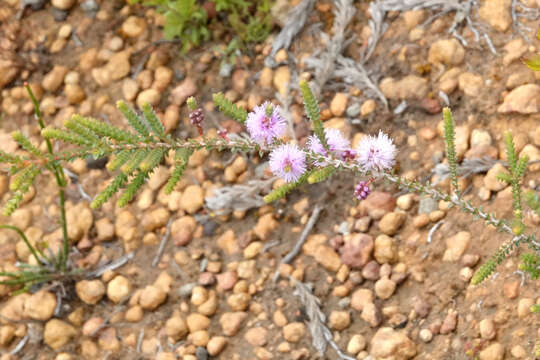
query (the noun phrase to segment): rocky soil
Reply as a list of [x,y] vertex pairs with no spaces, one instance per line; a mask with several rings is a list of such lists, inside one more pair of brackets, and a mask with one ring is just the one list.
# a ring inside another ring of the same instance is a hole
[[[313,346],[306,306],[294,292],[293,279],[312,284],[334,340],[345,354],[355,359],[533,359],[534,342],[540,337],[539,318],[529,313],[531,305],[540,302],[537,282],[518,273],[519,253],[513,254],[490,280],[479,286],[468,285],[473,272],[508,238],[442,202],[404,192],[379,182],[367,200],[357,203],[352,196],[354,178],[344,173],[325,183],[303,188],[279,203],[215,217],[204,203],[220,187],[244,183],[256,177],[271,178],[257,154],[235,155],[199,151],[191,157],[188,171],[171,196],[161,191],[170,169],[163,163],[130,206],[120,209],[109,203],[96,212],[90,209],[88,199],[104,188],[111,176],[99,162],[78,160],[67,167],[80,178],[68,186],[69,237],[78,249],[71,254],[75,264],[89,273],[133,251],[124,266],[72,283],[54,283],[12,298],[8,288],[0,287],[0,359],[257,359],[340,359],[331,347],[321,356]],[[0,150],[18,150],[8,133],[18,128],[38,143],[38,128],[22,83],[29,82],[38,98],[48,124],[59,126],[74,113],[126,125],[114,105],[120,98],[137,106],[147,101],[155,107],[167,130],[178,136],[194,135],[184,103],[188,96],[195,95],[207,111],[205,130],[212,133],[218,123],[232,133],[242,131],[237,124],[214,111],[210,94],[219,91],[248,110],[278,93],[286,96],[294,74],[310,79],[303,62],[320,43],[316,31],[303,31],[290,50],[297,63],[284,51],[277,52],[274,70],[263,65],[274,35],[238,60],[229,77],[220,75],[220,55],[230,37],[219,25],[212,29],[216,41],[180,56],[178,43],[161,43],[163,18],[151,9],[127,5],[123,1],[53,0],[39,10],[38,1],[3,0],[0,4]],[[339,128],[354,142],[382,128],[394,138],[400,150],[398,172],[405,177],[436,181],[429,172],[444,159],[439,91],[447,94],[458,125],[456,141],[459,159],[490,158],[505,160],[502,132],[512,130],[519,153],[540,161],[540,78],[519,60],[537,52],[538,40],[533,40],[540,21],[521,19],[529,39],[522,38],[511,18],[510,0],[479,0],[478,20],[499,54],[493,55],[485,42],[476,42],[470,28],[462,28],[467,47],[447,33],[455,15],[451,12],[422,27],[432,13],[425,10],[389,13],[388,29],[378,45],[369,66],[382,75],[377,83],[393,109],[405,99],[408,109],[396,115],[355,87],[324,91],[321,103],[325,126]],[[46,242],[53,248],[61,242],[54,182],[45,174],[12,217],[0,219],[24,229],[31,242]],[[511,189],[495,179],[504,166],[496,162],[489,171],[472,175],[460,181],[468,199],[501,217],[511,215]],[[12,270],[16,261],[27,261],[30,253],[13,233],[0,231],[0,269]],[[359,2],[351,30],[357,35],[345,53],[355,59],[369,37],[367,2]],[[279,265],[281,258],[292,249],[316,204],[324,210],[299,254],[291,264]],[[298,94],[293,91],[289,110],[297,140],[304,144],[309,128]],[[332,27],[332,3],[320,1],[308,24],[322,22],[324,31]],[[524,187],[538,191],[540,163],[530,164]],[[524,216],[530,231],[538,233],[539,219],[529,212]],[[3,171],[0,177],[0,194],[5,202],[10,179]],[[168,239],[163,256],[152,265],[163,237]],[[540,3],[528,0],[526,4],[540,12]],[[448,179],[438,185],[448,191]]]

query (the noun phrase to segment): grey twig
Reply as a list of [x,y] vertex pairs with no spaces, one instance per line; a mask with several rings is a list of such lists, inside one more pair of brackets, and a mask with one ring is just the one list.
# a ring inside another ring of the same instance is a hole
[[172,218],[170,218],[168,222],[166,232],[161,241],[156,255],[152,262],[152,267],[156,267],[159,262],[164,251],[165,247],[166,244],[170,236],[171,230]]
[[295,290],[294,294],[298,296],[301,302],[305,307],[309,320],[308,327],[312,335],[312,344],[322,356],[326,352],[327,344],[330,344],[336,351],[340,359],[345,360],[355,360],[355,358],[346,355],[340,350],[338,346],[333,340],[332,334],[325,324],[326,318],[325,314],[320,310],[320,300],[312,294],[311,288],[309,286],[290,277],[290,281],[295,285]]
[[261,193],[268,190],[276,178],[272,178],[267,180],[252,180],[247,182],[247,184],[228,186],[220,188],[213,192],[213,196],[205,198],[206,207],[218,215],[224,215],[230,213],[235,210],[244,211],[261,206],[265,204]]
[[[318,219],[319,215],[323,208],[319,205],[316,205],[313,210],[311,215],[298,240],[292,250],[280,261],[280,265],[283,264],[287,264],[291,262],[298,254],[306,240],[310,232]],[[273,281],[276,282],[279,277],[280,272],[278,265],[278,269],[274,274]]]
[[427,243],[431,243],[432,241],[432,237],[434,233],[444,222],[442,219],[435,224],[433,226],[428,233],[427,239]]
[[142,340],[143,342],[145,331],[144,326],[140,331],[138,337],[136,346],[136,350],[139,354],[141,352]]
[[98,277],[102,275],[104,273],[109,270],[113,270],[122,266],[125,264],[134,257],[134,252],[131,252],[111,262],[110,263],[105,265],[100,268],[93,271],[88,274],[88,277]]
[[269,67],[275,67],[275,62],[274,57],[281,48],[288,49],[293,39],[301,30],[304,26],[308,17],[311,13],[314,6],[315,0],[304,0],[291,10],[288,15],[284,26],[273,42],[271,51],[269,55],[265,60],[265,65]]
[[17,344],[10,352],[10,355],[15,355],[22,350],[28,341],[29,340],[29,336],[27,333]]

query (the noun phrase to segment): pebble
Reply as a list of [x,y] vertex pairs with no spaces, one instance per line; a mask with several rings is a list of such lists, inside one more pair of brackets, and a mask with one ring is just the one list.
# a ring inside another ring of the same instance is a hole
[[65,75],[67,74],[69,70],[67,67],[56,65],[50,72],[45,75],[43,79],[41,84],[44,90],[51,92],[55,92],[62,84],[64,80]]
[[361,234],[351,234],[350,236],[346,236],[345,243],[340,249],[340,257],[342,262],[350,268],[362,268],[371,258],[374,246],[374,242],[372,236],[360,233]]
[[440,333],[444,335],[454,331],[457,325],[457,321],[458,319],[457,315],[457,311],[450,309],[442,324],[440,329]]
[[139,93],[136,100],[137,105],[140,109],[146,103],[147,103],[152,106],[154,106],[158,105],[161,99],[161,95],[158,90],[157,90],[153,88],[149,88],[151,89],[144,90]]
[[509,28],[512,23],[512,18],[510,10],[512,0],[492,0],[488,1],[484,1],[478,10],[478,15],[480,19],[490,24],[494,28],[499,31],[504,32]]
[[397,233],[400,227],[402,226],[406,219],[406,214],[401,212],[391,212],[384,215],[380,220],[378,226],[381,231],[387,235],[391,236]]
[[446,244],[447,248],[444,253],[443,257],[443,261],[450,262],[455,262],[459,261],[461,257],[467,249],[471,241],[471,234],[465,231],[461,231],[455,235],[446,239]]
[[396,288],[396,284],[394,281],[387,278],[382,278],[375,283],[375,287],[374,287],[377,297],[382,299],[386,299],[390,298],[393,294]]
[[333,115],[339,117],[343,116],[347,107],[347,105],[348,97],[346,93],[336,93],[330,103],[330,110]]
[[330,271],[337,272],[341,266],[341,259],[339,255],[330,247],[325,245],[320,245],[316,248],[314,256],[315,260],[325,268]]
[[74,327],[63,321],[56,319],[51,319],[46,323],[43,334],[43,341],[54,350],[57,350],[68,343],[77,333],[77,331]]
[[166,321],[165,326],[166,333],[170,337],[176,342],[184,338],[188,333],[188,326],[185,320],[178,316],[173,316]]
[[196,185],[191,185],[186,187],[182,194],[182,196],[180,199],[180,208],[190,214],[194,214],[195,213],[202,208],[204,201],[204,190],[200,186]]
[[361,351],[365,349],[366,345],[366,340],[364,336],[359,334],[354,334],[351,338],[348,343],[347,348],[347,352],[354,355],[358,354]]
[[518,281],[508,281],[510,282],[505,282],[503,286],[503,292],[506,297],[510,299],[514,299],[518,297],[519,296],[520,282]]
[[227,336],[232,336],[236,335],[241,328],[244,321],[248,318],[248,314],[244,312],[227,312],[221,316],[219,321],[224,335]]
[[517,313],[519,318],[522,319],[528,317],[531,312],[531,308],[534,303],[533,299],[529,298],[522,298],[521,300],[520,298],[517,308]]
[[265,328],[261,327],[255,327],[247,330],[244,336],[244,339],[251,345],[255,347],[259,346],[263,346],[266,345],[267,341],[268,332]]
[[437,41],[431,45],[429,50],[428,57],[428,61],[433,64],[441,63],[447,65],[460,65],[464,61],[465,55],[465,51],[463,47],[457,39],[451,38],[453,39],[442,39]]
[[472,97],[476,97],[480,95],[480,91],[484,88],[484,84],[482,76],[467,72],[459,74],[458,81],[459,90],[463,91],[465,95]]
[[329,324],[330,328],[334,330],[341,331],[349,327],[351,323],[351,320],[350,315],[348,311],[339,311],[335,310],[330,313],[329,320]]
[[194,333],[201,330],[207,330],[210,324],[210,319],[207,317],[201,314],[196,313],[192,313],[187,317],[186,322],[190,333]]
[[226,291],[232,289],[236,283],[238,279],[238,274],[234,271],[229,271],[219,274],[217,274],[216,277],[218,285],[217,286],[218,290],[221,290]]
[[365,321],[372,327],[376,327],[380,325],[383,319],[382,313],[381,312],[379,308],[373,303],[368,303],[364,305],[364,306],[361,313],[361,318]]
[[279,224],[274,218],[273,213],[268,213],[261,216],[257,222],[257,223],[253,230],[254,234],[261,240],[265,241],[274,230],[278,228]]
[[208,292],[204,287],[200,286],[196,286],[192,289],[191,294],[191,298],[190,300],[193,305],[197,306],[201,305],[207,301],[209,297]]
[[530,114],[540,112],[540,86],[536,84],[526,84],[518,87],[509,92],[504,98],[503,104],[500,105],[497,110],[500,113],[508,113],[515,112],[523,114]]
[[284,339],[290,342],[295,343],[299,342],[300,340],[304,338],[306,331],[306,327],[304,323],[298,322],[295,322],[288,324],[283,327],[283,335]]
[[350,304],[353,309],[360,311],[364,308],[364,306],[370,303],[373,303],[374,299],[374,294],[372,290],[368,289],[361,288],[354,291],[354,292],[351,297],[351,302]]
[[433,337],[433,336],[432,332],[428,329],[421,329],[419,333],[419,338],[423,341],[427,343],[431,341]]
[[117,304],[123,302],[130,296],[131,292],[131,285],[128,279],[122,275],[118,275],[109,282],[107,286],[107,297],[113,302]]
[[50,319],[53,315],[56,308],[57,304],[56,296],[52,293],[47,291],[42,290],[33,294],[24,301],[24,315],[29,318],[34,320],[45,321]]
[[122,23],[121,30],[124,35],[128,37],[134,38],[140,36],[146,29],[146,23],[145,19],[134,16],[130,16]]
[[370,344],[370,348],[371,350],[370,355],[376,358],[410,359],[416,355],[416,345],[407,336],[404,332],[400,332],[388,327],[383,327],[378,330],[373,337]]
[[511,354],[514,358],[518,358],[518,359],[522,358],[526,358],[527,354],[527,351],[520,345],[514,345],[511,350]]
[[480,321],[479,326],[480,334],[483,339],[491,340],[491,339],[495,338],[496,334],[495,325],[493,320],[489,318],[488,319],[484,319]]
[[167,294],[161,288],[151,285],[147,285],[142,291],[140,295],[139,302],[142,308],[146,310],[153,310],[160,306],[166,300]]
[[170,101],[175,105],[179,106],[184,104],[188,97],[194,95],[198,89],[196,83],[195,79],[190,77],[186,77],[178,86],[171,90],[170,97]]
[[207,350],[210,356],[216,356],[220,354],[224,349],[228,343],[226,338],[222,336],[213,336],[209,341],[206,347]]
[[[527,156],[530,162],[540,161],[540,149],[532,144],[528,144],[523,147],[523,148],[519,154],[519,157],[522,157]],[[540,169],[540,164],[538,163],[535,163],[528,165],[528,171],[533,172],[539,171]]]
[[365,209],[367,213],[372,219],[377,220],[381,219],[386,213],[393,211],[396,205],[396,200],[391,193],[377,191],[373,191],[365,200],[360,203],[360,206]]
[[503,360],[504,358],[505,350],[503,346],[501,344],[497,343],[493,343],[485,348],[484,350],[480,351],[479,355],[479,359],[482,360]]
[[129,101],[133,101],[136,98],[139,91],[139,86],[136,80],[135,80],[131,78],[125,78],[122,83],[122,93],[125,99]]
[[141,321],[144,315],[144,312],[141,306],[137,305],[131,307],[126,311],[125,315],[125,319],[126,321],[135,323]]
[[101,280],[83,280],[76,283],[75,289],[77,294],[81,300],[87,304],[93,305],[100,301],[105,294],[105,286]]
[[362,106],[358,103],[355,102],[347,107],[346,112],[346,116],[350,118],[353,118],[357,116],[361,113],[361,110]]
[[288,92],[288,88],[291,78],[290,70],[288,66],[281,66],[274,70],[273,79],[273,84],[276,89],[282,96],[286,96]]
[[250,300],[251,300],[251,296],[249,294],[245,293],[236,293],[238,294],[233,294],[228,297],[227,299],[227,303],[231,308],[234,311],[242,311],[246,310],[249,306]]
[[381,234],[375,239],[374,248],[374,257],[379,264],[392,263],[397,260],[397,249],[393,239],[387,235]]
[[428,81],[421,77],[414,75],[409,75],[399,80],[397,80],[389,77],[382,80],[379,85],[381,91],[387,98],[397,100],[421,100],[428,94]]
[[56,8],[62,10],[68,10],[74,5],[76,1],[74,0],[51,0],[51,4]]
[[498,174],[501,173],[509,174],[509,172],[501,163],[496,163],[487,173],[483,179],[483,183],[485,188],[491,191],[499,191],[507,187],[509,185],[502,181],[497,178]]

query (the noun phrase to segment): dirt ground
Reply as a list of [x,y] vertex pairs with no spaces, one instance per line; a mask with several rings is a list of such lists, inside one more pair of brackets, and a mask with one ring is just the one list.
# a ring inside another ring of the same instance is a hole
[[[79,160],[66,166],[79,177],[78,185],[72,182],[67,188],[68,212],[78,250],[72,252],[73,263],[89,272],[134,251],[125,265],[86,282],[46,285],[44,289],[55,298],[49,302],[10,299],[6,288],[0,288],[0,359],[341,359],[330,345],[323,356],[313,347],[307,307],[300,301],[290,276],[312,286],[336,345],[352,359],[533,359],[535,343],[540,336],[540,318],[529,312],[530,305],[540,302],[537,280],[532,280],[518,271],[520,249],[500,266],[495,276],[476,287],[468,283],[473,272],[509,238],[458,210],[378,181],[369,199],[359,203],[352,194],[356,179],[350,174],[338,174],[325,183],[303,187],[275,204],[215,217],[202,201],[220,187],[241,184],[256,177],[264,160],[254,154],[238,155],[200,152],[191,159],[187,174],[170,197],[161,191],[169,168],[165,163],[129,207],[117,209],[112,202],[97,210],[90,210],[85,194],[94,197],[112,176],[100,163]],[[206,110],[206,132],[220,124],[231,132],[240,132],[239,126],[213,109],[211,94],[219,91],[248,109],[266,100],[273,100],[287,75],[311,76],[303,60],[323,44],[311,25],[321,22],[323,31],[331,32],[334,17],[331,2],[318,0],[306,26],[290,47],[289,57],[273,71],[263,65],[279,26],[265,43],[256,46],[238,60],[231,77],[220,77],[220,52],[231,35],[217,23],[210,30],[225,34],[181,56],[179,43],[160,43],[162,31],[155,11],[116,0],[98,2],[98,13],[86,12],[80,2],[63,13],[47,3],[40,11],[27,6],[18,19],[19,0],[3,0],[0,4],[0,150],[17,150],[7,134],[19,128],[37,144],[39,131],[23,87],[25,81],[36,87],[47,124],[59,126],[74,113],[126,125],[114,104],[121,99],[133,104],[149,98],[168,130],[179,137],[196,136],[183,101],[193,94]],[[526,151],[534,161],[540,159],[540,91],[538,75],[527,69],[520,59],[535,53],[539,43],[534,37],[540,21],[520,18],[530,39],[524,41],[512,22],[503,31],[495,16],[508,20],[510,9],[506,1],[484,0],[494,6],[493,24],[476,18],[482,32],[490,38],[498,55],[491,54],[486,41],[476,42],[469,26],[458,28],[468,45],[464,46],[447,32],[454,19],[453,11],[436,19],[418,36],[419,27],[435,11],[389,12],[385,21],[389,25],[367,66],[379,75],[376,82],[389,101],[389,111],[376,98],[373,108],[366,91],[334,81],[325,88],[320,99],[324,124],[342,129],[354,144],[361,135],[385,131],[393,138],[399,150],[397,172],[407,177],[434,181],[431,171],[444,157],[444,144],[440,131],[442,100],[438,92],[444,87],[458,127],[457,141],[465,158],[486,156],[504,160],[502,133],[511,130],[519,151]],[[34,193],[11,218],[0,218],[1,223],[18,224],[39,241],[58,242],[56,188],[50,173],[39,177]],[[501,218],[512,216],[511,191],[489,181],[490,173],[481,172],[462,180],[466,199]],[[350,28],[353,39],[344,54],[358,61],[367,42],[368,2],[359,1]],[[19,239],[9,232],[0,231],[0,268],[29,259]],[[287,266],[278,263],[293,247],[316,205],[324,208],[300,254]],[[298,143],[304,144],[310,128],[297,92],[292,90],[290,110]],[[539,191],[539,166],[531,165],[523,186]],[[129,294],[116,301],[111,287],[119,276],[129,284]],[[56,312],[40,320],[28,315],[28,308],[51,305]],[[168,228],[173,229],[158,266],[151,266]],[[538,218],[526,210],[527,231],[540,235]],[[400,220],[395,230],[385,230],[382,220],[395,213]],[[347,111],[334,110],[336,93],[345,94]],[[434,44],[447,39],[452,49],[437,56]],[[5,204],[9,177],[0,174],[0,193]],[[408,109],[396,115],[393,110],[405,99]],[[352,104],[362,107],[362,112],[350,117]],[[500,111],[501,103],[513,107],[511,112]],[[271,279],[276,269],[282,274],[276,283]],[[353,239],[366,239],[370,246],[359,245]],[[529,87],[512,101],[511,93]],[[9,355],[24,338],[24,347]],[[439,185],[448,191],[448,180]]]

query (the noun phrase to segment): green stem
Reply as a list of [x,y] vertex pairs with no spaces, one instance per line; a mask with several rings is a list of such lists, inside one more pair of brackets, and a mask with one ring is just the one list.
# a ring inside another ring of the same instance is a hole
[[[62,241],[63,246],[62,251],[59,255],[59,262],[62,272],[66,270],[67,259],[69,250],[69,241],[68,237],[65,204],[65,193],[64,189],[67,183],[65,177],[63,169],[58,161],[54,161],[51,165],[59,190],[59,199],[62,233],[63,238]],[[45,126],[39,104],[31,88],[28,84],[24,84],[34,106],[35,116],[42,131],[45,127]],[[54,156],[52,144],[49,139],[45,138],[48,152],[51,156]]]
[[34,247],[30,242],[22,230],[15,226],[11,225],[0,225],[0,228],[14,230],[12,231],[18,232],[17,233],[25,243],[28,248],[32,254],[38,262],[39,263],[50,260],[40,249]]

